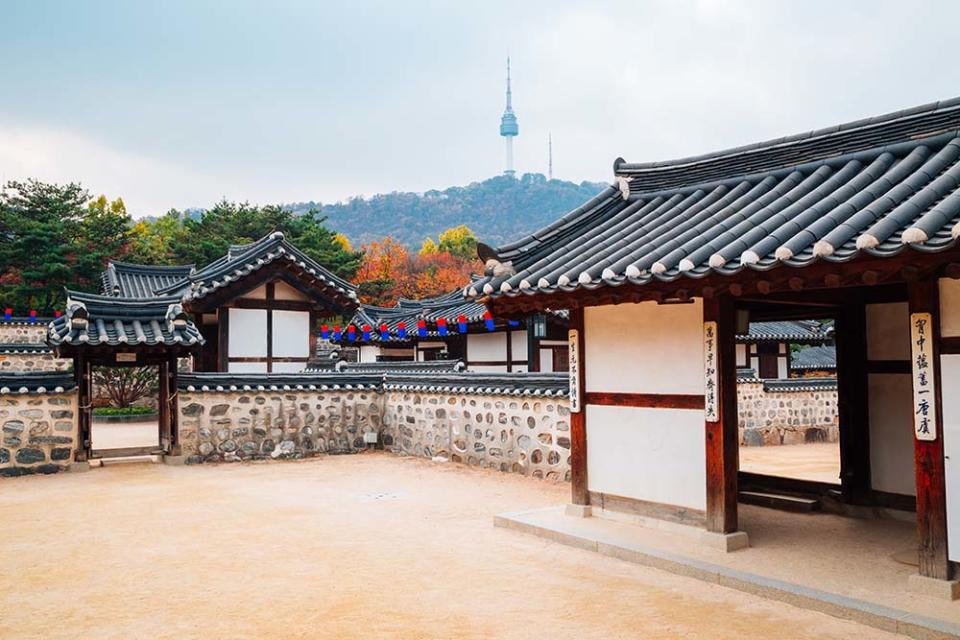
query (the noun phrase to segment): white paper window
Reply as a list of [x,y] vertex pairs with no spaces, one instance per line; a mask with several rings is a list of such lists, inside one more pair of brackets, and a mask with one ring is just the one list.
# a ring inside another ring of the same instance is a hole
[[273,357],[309,357],[309,313],[293,311],[273,311],[273,325],[272,329],[273,343]]
[[229,346],[228,353],[230,357],[267,357],[267,311],[254,309],[238,309],[230,308],[229,313]]

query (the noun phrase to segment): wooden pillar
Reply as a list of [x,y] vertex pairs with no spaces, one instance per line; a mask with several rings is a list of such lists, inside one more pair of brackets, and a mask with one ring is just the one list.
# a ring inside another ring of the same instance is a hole
[[170,453],[172,446],[172,442],[170,426],[169,383],[169,364],[167,360],[158,364],[158,410],[159,438],[161,447],[165,452]]
[[79,462],[88,461],[92,442],[91,431],[91,410],[84,407],[89,407],[91,402],[91,383],[88,363],[83,355],[76,355],[74,359],[74,374],[78,389],[77,421],[78,425],[77,446],[74,459]]
[[842,493],[845,502],[857,504],[868,504],[871,484],[866,326],[865,305],[859,300],[841,307],[835,320],[838,392],[839,438],[841,467],[840,478]]
[[570,311],[570,321],[569,328],[572,334],[576,330],[576,354],[571,353],[571,357],[576,357],[577,369],[571,383],[576,385],[576,391],[578,395],[579,411],[571,413],[570,427],[571,431],[571,447],[570,458],[572,503],[578,505],[586,505],[590,503],[588,486],[587,465],[586,405],[584,401],[585,393],[585,354],[584,309],[579,307]]
[[[931,402],[935,408],[935,438],[931,440],[914,439],[919,572],[923,576],[945,580],[951,579],[951,566],[948,558],[942,414],[943,410],[940,377],[940,318],[938,289],[936,280],[926,280],[908,283],[909,308],[911,316],[911,329],[913,329],[913,314],[930,313],[929,337],[932,347],[933,377],[933,396]],[[914,407],[914,419],[915,435],[921,417]],[[918,388],[915,361],[913,385]],[[911,334],[911,348],[915,349],[914,338]]]
[[534,334],[534,326],[533,315],[527,318],[527,338],[528,372],[540,372],[539,341]]
[[229,310],[226,306],[217,308],[218,330],[218,338],[217,371],[222,372],[227,372],[229,368]]
[[[704,299],[704,341],[711,339],[707,334],[708,323],[716,323],[715,334],[716,375],[712,378],[715,383],[716,413],[712,420],[709,414],[709,400],[705,424],[706,482],[706,528],[710,531],[720,533],[732,533],[738,530],[738,505],[737,501],[739,456],[736,375],[735,312],[733,299],[728,297]],[[706,367],[710,365],[705,361],[705,379],[710,380]]]
[[312,309],[309,313],[309,325],[308,350],[308,356],[311,360],[317,357],[317,335],[319,318],[319,314],[316,309]]
[[177,377],[178,375],[178,364],[176,356],[170,356],[169,359],[167,380],[168,392],[168,411],[170,430],[171,453],[174,455],[180,455],[178,423]]

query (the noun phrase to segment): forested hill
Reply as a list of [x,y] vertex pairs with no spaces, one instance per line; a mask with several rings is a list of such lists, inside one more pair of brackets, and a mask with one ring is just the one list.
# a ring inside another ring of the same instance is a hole
[[576,183],[559,180],[547,181],[543,174],[525,174],[518,179],[500,176],[466,186],[428,191],[422,194],[402,192],[378,195],[368,198],[354,198],[342,203],[323,205],[311,202],[283,205],[303,214],[315,207],[328,217],[327,225],[335,231],[343,233],[356,245],[390,236],[411,247],[418,247],[426,237],[435,237],[443,230],[464,224],[474,231],[480,240],[495,245],[514,240],[551,222],[561,215],[589,200],[606,186],[602,183],[588,182]]

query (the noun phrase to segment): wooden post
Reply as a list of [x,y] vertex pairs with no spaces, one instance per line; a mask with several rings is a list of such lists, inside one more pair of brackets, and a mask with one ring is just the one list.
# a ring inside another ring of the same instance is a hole
[[868,500],[871,487],[867,356],[865,304],[858,300],[852,304],[842,306],[835,320],[837,364],[839,429],[841,467],[840,478],[842,494],[845,502],[864,505]]
[[75,460],[79,462],[88,461],[92,444],[91,429],[91,410],[84,407],[89,407],[91,400],[91,382],[86,359],[83,355],[79,354],[74,357],[75,378],[78,388],[78,396],[77,419],[78,426],[77,447],[75,454]]
[[[909,308],[911,315],[917,313],[929,313],[933,319],[929,328],[933,351],[934,376],[933,374],[935,417],[935,439],[923,441],[914,436],[919,573],[923,576],[944,580],[951,580],[951,566],[948,558],[945,483],[941,389],[940,376],[940,318],[938,289],[936,280],[908,282]],[[920,416],[914,411],[915,430]],[[914,386],[918,382],[914,376]]]
[[571,432],[571,447],[570,458],[572,503],[578,505],[586,505],[590,504],[588,487],[587,466],[587,448],[585,386],[585,362],[584,355],[585,349],[584,310],[581,306],[570,311],[570,331],[577,331],[576,358],[578,365],[576,373],[580,407],[578,412],[571,412],[570,428]]
[[229,368],[229,308],[220,306],[217,310],[218,328],[218,350],[217,371],[222,372],[227,372]]
[[738,516],[737,505],[739,454],[736,385],[735,309],[733,299],[728,296],[704,300],[704,323],[715,322],[717,399],[716,420],[710,420],[709,411],[705,422],[706,484],[706,527],[708,531],[720,533],[732,533],[738,531]]
[[171,455],[180,455],[178,424],[177,378],[178,374],[178,366],[177,357],[171,355],[169,359],[167,380],[168,390],[168,410],[170,429]]
[[169,383],[169,364],[167,360],[158,365],[159,378],[158,383],[158,407],[159,439],[161,447],[166,454],[171,452],[172,444],[170,426]]

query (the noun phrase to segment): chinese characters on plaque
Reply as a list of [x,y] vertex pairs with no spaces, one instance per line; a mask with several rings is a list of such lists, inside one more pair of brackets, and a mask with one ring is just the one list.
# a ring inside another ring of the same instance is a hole
[[715,422],[719,420],[718,401],[719,376],[718,371],[717,326],[716,321],[706,321],[704,325],[704,358],[705,392],[704,400],[705,414],[705,420],[709,422]]
[[935,371],[936,363],[934,359],[932,317],[931,313],[914,313],[910,315],[911,329],[911,350],[912,362],[915,436],[918,441],[934,441],[937,437],[936,426]]
[[579,370],[580,366],[579,357],[579,332],[575,329],[570,329],[568,335],[568,343],[569,363],[568,367],[569,381],[569,404],[571,412],[576,413],[580,412],[580,395]]

